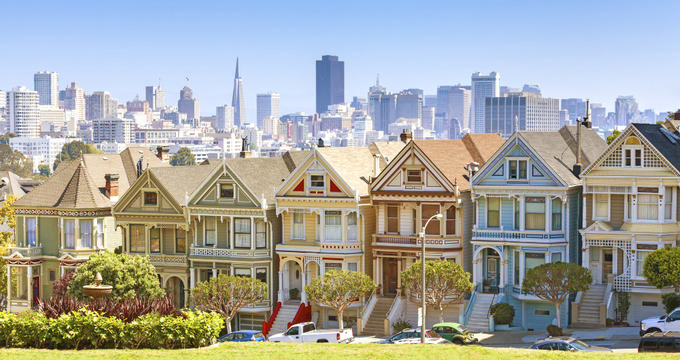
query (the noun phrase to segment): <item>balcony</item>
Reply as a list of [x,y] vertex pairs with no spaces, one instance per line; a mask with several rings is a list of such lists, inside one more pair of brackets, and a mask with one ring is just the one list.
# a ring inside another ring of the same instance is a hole
[[7,255],[11,255],[15,253],[19,253],[23,257],[29,258],[34,257],[38,257],[42,255],[42,246],[32,246],[17,246],[9,247]]
[[249,249],[230,249],[210,247],[197,247],[191,246],[189,256],[192,257],[200,257],[204,258],[215,257],[219,258],[230,257],[266,257],[270,256],[270,249],[257,249],[253,250]]
[[564,232],[527,231],[490,229],[477,229],[473,231],[472,241],[499,241],[525,243],[547,243],[562,242],[566,241]]
[[[374,233],[372,246],[388,246],[400,248],[407,248],[420,249],[422,245],[420,240],[415,236],[384,235]],[[425,244],[428,249],[435,249],[458,248],[462,245],[459,238],[436,237],[437,238],[429,237],[425,237]]]
[[156,266],[161,265],[165,266],[182,265],[187,265],[187,255],[178,255],[156,254],[150,254],[149,259],[152,265]]

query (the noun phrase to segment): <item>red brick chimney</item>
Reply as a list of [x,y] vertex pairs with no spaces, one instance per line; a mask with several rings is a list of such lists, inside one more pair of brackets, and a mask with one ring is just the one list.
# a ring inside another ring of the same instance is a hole
[[105,174],[106,183],[105,187],[106,191],[106,196],[113,201],[118,200],[119,196],[119,174]]
[[169,159],[169,146],[158,146],[157,149],[157,156],[160,160],[164,161],[168,161]]

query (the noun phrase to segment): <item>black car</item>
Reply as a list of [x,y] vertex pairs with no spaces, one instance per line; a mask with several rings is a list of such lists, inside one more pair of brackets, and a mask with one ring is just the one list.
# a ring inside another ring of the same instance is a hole
[[638,348],[638,352],[680,352],[680,333],[675,333],[667,332],[665,333],[651,333],[646,335],[641,338]]

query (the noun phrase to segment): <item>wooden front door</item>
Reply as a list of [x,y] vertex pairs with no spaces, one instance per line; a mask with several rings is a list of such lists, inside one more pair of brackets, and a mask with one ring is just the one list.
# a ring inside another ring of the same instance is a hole
[[605,284],[607,283],[607,276],[613,273],[613,253],[611,248],[605,248],[607,249],[603,249],[602,264],[602,283]]
[[384,286],[383,295],[394,295],[397,293],[398,285],[398,266],[397,259],[393,258],[385,258],[383,264],[383,282]]

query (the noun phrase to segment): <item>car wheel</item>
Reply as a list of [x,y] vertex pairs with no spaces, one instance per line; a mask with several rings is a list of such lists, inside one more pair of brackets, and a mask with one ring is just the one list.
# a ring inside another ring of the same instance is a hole
[[661,330],[657,328],[652,328],[648,330],[644,333],[647,334],[659,332],[661,332]]
[[453,343],[457,345],[464,345],[463,341],[459,339],[454,339]]

